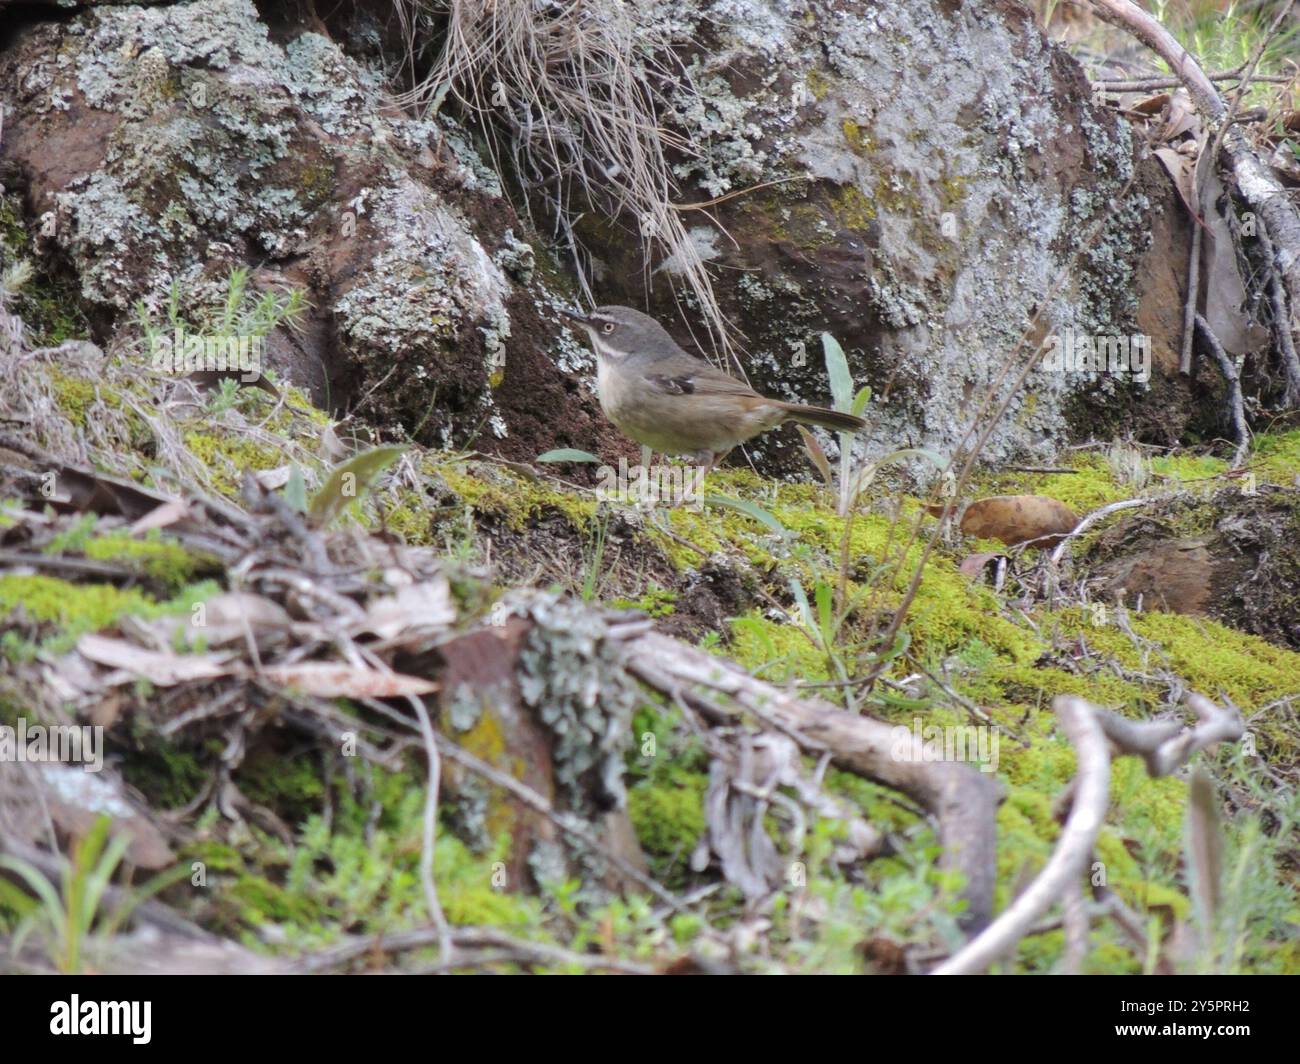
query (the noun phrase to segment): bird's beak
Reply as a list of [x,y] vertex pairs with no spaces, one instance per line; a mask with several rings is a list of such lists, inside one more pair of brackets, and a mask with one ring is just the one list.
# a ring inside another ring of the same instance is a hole
[[562,316],[574,322],[585,326],[590,324],[589,319],[584,315],[569,310],[561,309],[559,312]]

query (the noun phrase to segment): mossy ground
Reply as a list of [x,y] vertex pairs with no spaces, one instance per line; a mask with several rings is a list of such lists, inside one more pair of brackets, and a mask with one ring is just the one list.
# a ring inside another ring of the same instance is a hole
[[[878,496],[847,524],[821,486],[767,481],[739,468],[714,472],[707,491],[763,509],[771,521],[721,504],[617,515],[624,532],[617,557],[593,549],[612,512],[587,490],[543,471],[534,476],[505,464],[415,449],[406,468],[352,507],[345,520],[506,567],[502,552],[523,553],[537,582],[560,582],[617,606],[634,605],[672,622],[692,622],[692,588],[705,568],[735,573],[739,599],[712,632],[695,628],[697,641],[775,682],[826,683],[861,674],[882,652],[873,640],[903,597],[933,520],[922,516],[922,539],[906,543],[919,500]],[[1138,718],[1167,703],[1166,673],[1209,695],[1231,698],[1250,720],[1258,751],[1277,766],[1294,766],[1300,741],[1293,717],[1266,708],[1300,688],[1300,655],[1210,621],[1156,612],[1131,613],[1126,630],[1072,604],[1015,603],[962,575],[956,566],[968,546],[942,544],[930,558],[885,678],[932,675],[1000,728],[998,904],[1005,904],[1049,856],[1059,827],[1053,803],[1074,772],[1073,752],[1056,728],[1049,702],[1056,693],[1077,693]],[[393,930],[423,918],[417,868],[422,782],[404,771],[349,778],[324,754],[291,762],[254,748],[234,776],[244,795],[287,825],[288,838],[259,826],[204,819],[184,855],[206,863],[212,888],[194,906],[207,922],[263,949],[320,944],[342,934]],[[881,789],[839,773],[830,782],[898,840],[897,851],[847,875],[828,863],[837,827],[829,821],[810,825],[805,902],[780,898],[772,916],[784,964],[814,970],[862,970],[862,929],[873,928],[902,942],[931,942],[955,935],[955,883],[937,871],[931,826]],[[4,635],[7,656],[66,650],[82,632],[111,629],[123,619],[185,608],[217,587],[195,583],[204,565],[160,532],[136,538],[89,522],[52,544],[54,552],[135,567],[153,590],[40,575],[0,576],[0,610],[29,619]],[[501,888],[494,873],[509,852],[509,817],[493,819],[486,840],[457,840],[448,817],[435,863],[442,902],[454,923],[497,925],[578,948],[590,940],[643,956],[656,926],[641,900],[588,902],[582,883],[548,884],[539,895]],[[1295,822],[1295,799],[1280,795],[1253,759],[1234,746],[1203,756],[1227,795],[1229,856],[1250,861],[1254,879],[1239,899],[1238,965],[1252,971],[1295,971],[1299,957],[1294,845],[1277,828]],[[706,881],[688,863],[703,829],[708,760],[676,710],[648,703],[637,716],[628,769],[629,814],[655,874],[678,890]],[[1166,927],[1190,912],[1182,843],[1185,783],[1177,777],[1151,781],[1138,761],[1115,763],[1110,813],[1096,850],[1109,884],[1137,913]],[[290,388],[285,403],[245,394],[179,433],[208,488],[235,498],[244,472],[298,464],[315,483],[326,471],[313,446],[326,420]],[[1227,467],[1217,458],[1174,456],[1151,459],[1145,486],[1123,480],[1111,458],[1085,452],[1070,473],[983,475],[979,493],[1032,492],[1057,496],[1081,513],[1137,493],[1218,484]],[[168,748],[146,729],[136,735],[132,782],[163,809],[184,805],[221,756],[216,748]],[[969,710],[929,680],[866,702],[868,711],[901,724],[970,724]],[[1252,467],[1260,483],[1293,484],[1300,469],[1300,431],[1259,439]],[[119,386],[111,376],[90,388],[64,366],[55,393],[71,431],[84,430],[90,407]],[[1109,923],[1095,929],[1088,970],[1139,972],[1147,961]],[[1061,956],[1059,933],[1029,938],[1007,970],[1049,971]],[[853,605],[821,635],[800,623],[795,582],[809,597]],[[735,894],[722,890],[705,907],[709,918],[724,923],[738,912]],[[127,440],[119,459],[143,476],[155,457]],[[672,920],[667,934],[689,942],[696,916]],[[540,528],[555,549],[527,554]],[[257,931],[269,922],[284,933],[274,944]],[[476,586],[470,596],[484,609],[491,597]],[[817,922],[801,913],[816,898]]]

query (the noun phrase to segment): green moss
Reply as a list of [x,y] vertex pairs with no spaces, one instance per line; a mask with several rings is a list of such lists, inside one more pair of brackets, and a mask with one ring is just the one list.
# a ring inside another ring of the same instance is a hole
[[197,557],[175,542],[164,538],[158,529],[148,531],[143,539],[121,532],[114,532],[88,540],[84,548],[85,556],[90,559],[123,563],[138,570],[173,593],[192,581],[201,566],[205,567],[211,563]]
[[[140,734],[130,757],[122,759],[121,768],[125,780],[143,794],[154,808],[173,809],[186,807],[197,797],[209,780],[212,771],[200,750],[186,749],[155,734]],[[211,764],[215,765],[221,752],[209,751]]]
[[262,876],[246,875],[237,880],[229,889],[229,896],[240,908],[243,919],[250,925],[259,926],[267,923],[311,926],[316,923],[322,915],[321,903],[310,896],[289,891]]
[[187,448],[211,473],[214,484],[225,494],[236,495],[243,472],[274,469],[285,463],[285,455],[271,447],[241,437],[221,435],[210,432],[189,431],[185,433],[183,439]]
[[632,609],[639,610],[654,618],[670,616],[674,612],[677,595],[673,592],[653,585],[638,599],[614,598],[608,604],[615,609]]
[[731,638],[726,649],[726,655],[753,672],[760,672],[764,679],[780,681],[796,678],[812,681],[825,680],[828,675],[828,663],[825,655],[801,628],[766,617],[762,611],[755,609],[731,621]]
[[823,208],[805,198],[796,198],[790,191],[774,193],[766,197],[756,196],[742,203],[740,209],[756,232],[765,232],[772,243],[788,243],[807,250],[815,250],[836,244],[835,230],[838,226],[830,223]]
[[[454,735],[455,741],[469,753],[516,778],[525,777],[526,766],[516,758],[512,761],[507,758],[506,737],[502,731],[499,716],[488,707],[481,711],[471,727]],[[507,794],[494,789],[488,793],[482,819],[484,832],[491,838],[510,837],[518,824],[518,804]]]
[[484,856],[475,854],[455,837],[447,836],[439,840],[434,864],[440,899],[449,922],[461,926],[491,926],[511,929],[534,938],[542,923],[542,905],[541,900],[518,891],[519,884],[492,885],[501,880],[493,874],[500,869],[509,853],[510,839],[504,835],[498,837],[492,851]]
[[21,609],[33,620],[53,627],[59,635],[46,646],[53,651],[69,648],[80,635],[110,627],[126,616],[155,617],[159,611],[158,603],[137,589],[120,589],[105,584],[76,583],[41,575],[0,575],[0,612],[10,612]]
[[55,370],[50,370],[49,376],[56,404],[71,422],[84,429],[87,425],[87,410],[97,401],[97,388],[93,382],[77,377],[70,376]]
[[830,92],[831,85],[824,73],[814,66],[806,73],[805,82],[808,89],[816,101],[823,101]]
[[[1182,490],[1210,492],[1226,485],[1223,475],[1230,469],[1227,461],[1212,455],[1183,453],[1151,456],[1146,462],[1152,481],[1140,489],[1117,480],[1104,455],[1087,452],[1063,463],[1074,472],[1049,474],[992,474],[976,477],[970,493],[973,498],[996,494],[1041,494],[1066,502],[1080,517],[1109,503],[1140,496]],[[1260,484],[1274,483],[1293,488],[1300,473],[1300,431],[1258,436],[1248,467]]]
[[876,144],[873,137],[861,127],[855,119],[847,118],[841,122],[841,128],[846,142],[854,153],[861,156],[867,156],[875,150]]
[[391,507],[381,506],[383,529],[399,537],[406,543],[416,545],[426,545],[434,542],[434,534],[437,522],[425,496],[418,492],[405,491],[400,494],[398,504]]
[[840,226],[861,231],[867,231],[877,214],[874,204],[856,185],[845,184],[837,187],[830,197],[836,219]]
[[[85,339],[89,337],[89,327],[80,296],[78,283],[74,277],[56,277],[38,270],[33,278],[19,290],[15,307],[25,323],[28,340],[36,347],[56,346],[69,339]],[[23,215],[20,197],[14,192],[0,194],[0,268],[20,259],[39,264],[42,258],[35,254]]]
[[1250,461],[1250,467],[1261,481],[1276,483],[1286,486],[1300,486],[1300,429],[1288,432],[1261,436],[1256,439],[1255,448]]
[[13,193],[0,194],[0,244],[3,244],[11,257],[19,257],[21,252],[27,248],[29,240],[21,209],[19,197]]
[[294,427],[293,419],[297,417],[317,426],[324,427],[332,424],[332,420],[327,412],[313,404],[308,394],[300,388],[286,382],[281,381],[277,383],[284,401],[286,410],[278,420],[274,418],[271,424],[281,430],[288,431]]
[[681,881],[688,858],[705,831],[704,798],[708,781],[705,774],[674,770],[662,774],[663,778],[643,781],[630,788],[628,794],[628,813],[640,844],[650,858],[656,873],[675,885]]
[[[1170,671],[1184,679],[1189,687],[1215,697],[1221,691],[1245,710],[1294,692],[1296,676],[1300,676],[1300,655],[1209,619],[1154,612],[1129,613],[1129,623],[1138,636],[1155,644],[1157,653],[1167,658]],[[1137,672],[1148,667],[1142,650],[1117,626],[1093,626],[1090,615],[1080,610],[1067,610],[1054,615],[1062,635],[1083,641],[1098,653],[1113,658]]]
[[1011,792],[999,808],[996,816],[998,845],[995,908],[1000,910],[1038,873],[1049,858],[1056,835],[1056,826],[1050,819],[1050,800],[1022,789]]
[[1101,456],[1090,454],[1059,463],[1061,468],[1072,468],[1074,473],[1032,474],[995,474],[976,478],[969,493],[972,498],[1004,494],[1034,494],[1054,498],[1069,505],[1080,517],[1111,502],[1133,497],[1135,491],[1117,484],[1110,469]]
[[964,200],[967,194],[968,179],[962,175],[952,175],[940,181],[939,185],[941,206],[946,210],[952,210]]
[[491,514],[503,519],[509,528],[523,532],[531,521],[548,513],[560,513],[576,529],[586,531],[596,514],[597,504],[594,497],[581,496],[551,487],[543,480],[533,480],[503,467],[470,466],[463,464],[447,463],[436,466],[437,474],[465,504],[477,512]]
[[322,162],[304,164],[299,172],[299,181],[304,207],[310,211],[328,200],[334,189],[336,177],[334,168],[329,162]]
[[148,425],[125,400],[123,392],[101,380],[79,376],[50,368],[47,373],[55,404],[70,422],[80,428],[85,429],[91,426],[106,427],[103,412],[105,408],[118,414],[125,422],[125,432],[120,433],[122,446],[133,451],[142,451],[152,444],[152,433]]
[[33,620],[50,629],[50,635],[39,645],[51,653],[61,653],[71,648],[82,634],[111,627],[127,615],[149,618],[188,610],[192,604],[214,594],[217,587],[209,581],[185,588],[173,599],[161,603],[135,588],[123,589],[99,583],[76,583],[41,575],[0,575],[0,613],[9,613],[21,609]]
[[239,786],[244,796],[275,811],[280,818],[290,824],[300,824],[320,810],[325,794],[321,763],[314,757],[286,757],[282,751],[266,746],[253,750],[239,768]]

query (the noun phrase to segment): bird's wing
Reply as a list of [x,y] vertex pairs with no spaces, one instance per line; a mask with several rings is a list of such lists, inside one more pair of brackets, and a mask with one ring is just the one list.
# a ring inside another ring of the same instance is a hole
[[682,365],[687,360],[681,360],[671,367],[659,367],[666,372],[647,373],[645,379],[653,388],[669,395],[728,395],[760,398],[756,392],[743,382],[693,358],[690,365]]

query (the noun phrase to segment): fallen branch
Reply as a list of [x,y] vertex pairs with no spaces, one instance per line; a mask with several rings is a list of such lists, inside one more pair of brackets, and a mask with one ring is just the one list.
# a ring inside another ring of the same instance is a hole
[[[443,972],[500,963],[513,963],[525,966],[577,966],[587,970],[602,970],[627,974],[654,974],[654,969],[644,964],[591,954],[582,954],[556,946],[514,938],[494,928],[480,927],[460,927],[450,933],[456,954],[450,963],[445,961],[426,972]],[[364,957],[408,952],[438,946],[440,937],[434,928],[422,928],[383,936],[357,937],[302,958],[291,970],[297,974],[315,974],[339,968]]]
[[991,915],[995,870],[995,813],[1000,791],[995,781],[966,765],[953,762],[926,761],[911,736],[900,749],[899,729],[883,722],[853,714],[819,699],[804,699],[751,676],[742,667],[652,631],[626,642],[626,666],[639,680],[670,697],[687,697],[696,710],[717,723],[729,723],[748,713],[784,731],[808,750],[828,753],[836,766],[907,794],[937,818],[943,866],[964,874],[967,908],[963,923],[971,930],[979,930]]
[[420,875],[430,918],[437,934],[442,965],[451,965],[454,953],[451,931],[439,901],[433,874],[434,852],[440,782],[440,762],[435,735],[427,709],[420,698],[408,695],[406,700],[416,715],[425,751],[428,777],[422,827],[422,845],[420,865]]
[[1279,278],[1276,251],[1265,227],[1260,227],[1257,232],[1269,273],[1268,287],[1276,334],[1281,348],[1287,384],[1282,403],[1287,407],[1300,405],[1300,361],[1294,341],[1291,310],[1288,306],[1285,290]]
[[1085,516],[1075,528],[1063,537],[1050,556],[1050,563],[1054,566],[1058,565],[1070,542],[1081,535],[1094,525],[1111,514],[1124,510],[1148,505],[1149,499],[1130,499],[1109,504]]
[[1188,693],[1185,700],[1198,717],[1198,724],[1190,730],[1173,721],[1130,722],[1075,695],[1056,696],[1051,705],[1076,752],[1079,771],[1071,784],[1072,806],[1051,858],[1037,877],[996,920],[955,955],[935,969],[932,974],[970,974],[982,971],[1014,948],[1056,901],[1065,902],[1067,923],[1077,924],[1079,878],[1086,870],[1107,809],[1111,753],[1141,755],[1152,775],[1166,775],[1184,763],[1197,751],[1218,742],[1239,739],[1245,728],[1236,707],[1221,708],[1200,694]]
[[[1142,79],[1094,79],[1091,83],[1109,93],[1117,93],[1155,91],[1179,87],[1184,84],[1182,79],[1175,77],[1156,77]],[[1205,76],[1210,82],[1235,81],[1243,81],[1241,67],[1233,71],[1210,73]],[[1264,75],[1254,74],[1250,81],[1273,84],[1288,84],[1295,79],[1291,75]]]
[[982,971],[1012,949],[1057,899],[1064,897],[1085,870],[1108,805],[1110,759],[1104,733],[1088,702],[1075,696],[1057,696],[1052,706],[1075,749],[1078,765],[1073,806],[1051,858],[1030,886],[990,925],[957,954],[935,969],[932,974],[969,974]]

